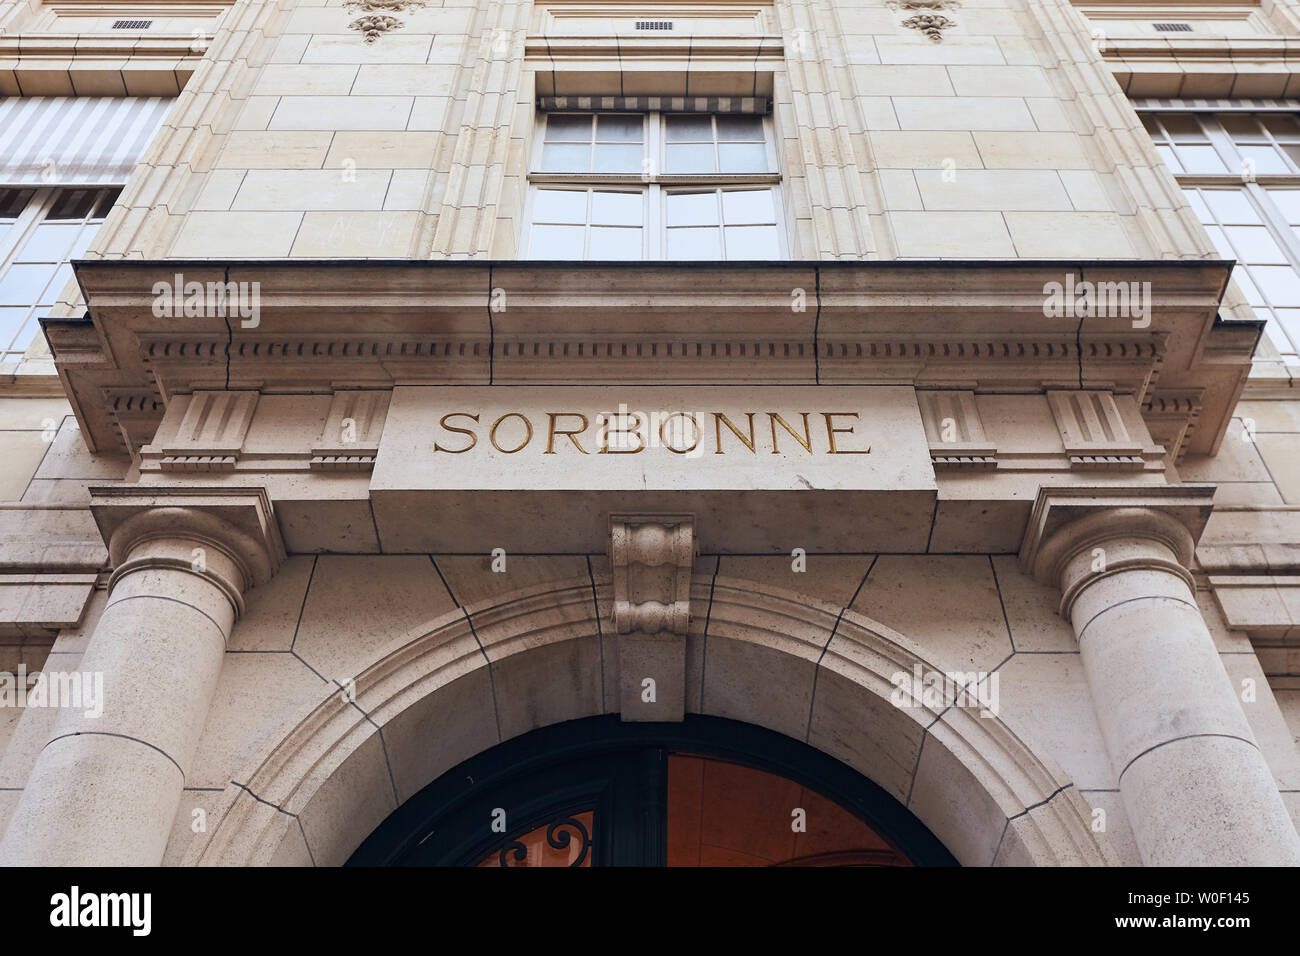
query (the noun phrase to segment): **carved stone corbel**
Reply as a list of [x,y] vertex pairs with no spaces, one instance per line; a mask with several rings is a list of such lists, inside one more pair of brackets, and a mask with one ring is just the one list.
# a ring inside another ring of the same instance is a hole
[[1142,471],[1145,467],[1143,442],[1131,438],[1113,394],[1106,391],[1082,390],[1048,390],[1047,398],[1073,470]]
[[368,14],[350,22],[349,28],[361,32],[365,43],[372,44],[381,34],[404,27],[404,22],[396,17],[386,15],[424,6],[424,0],[346,0],[344,6]]
[[685,711],[685,638],[690,628],[690,589],[695,553],[694,518],[690,515],[610,515],[610,552],[613,581],[613,622],[619,649],[620,710],[625,721],[681,721]]
[[325,424],[320,435],[311,451],[310,469],[320,471],[373,471],[391,394],[378,390],[344,390],[335,392]]
[[918,400],[927,437],[932,464],[936,470],[995,470],[998,464],[996,444],[987,439],[973,391],[965,390],[918,391]]
[[959,0],[889,0],[887,5],[891,10],[921,11],[903,21],[901,25],[908,28],[918,30],[934,42],[941,42],[944,30],[956,26],[955,22],[937,11],[953,9],[960,6]]
[[234,471],[260,397],[257,391],[196,390],[189,398],[184,416],[175,433],[157,443],[162,455],[158,466],[165,472],[215,472]]

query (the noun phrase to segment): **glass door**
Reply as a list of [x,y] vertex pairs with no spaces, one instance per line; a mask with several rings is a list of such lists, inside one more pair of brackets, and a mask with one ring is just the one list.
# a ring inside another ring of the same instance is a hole
[[348,865],[516,867],[670,866],[682,867],[954,865],[952,857],[925,828],[888,794],[844,765],[800,742],[748,725],[694,715],[681,724],[624,724],[611,715],[550,726],[496,746],[443,775],[398,809],[370,835]]

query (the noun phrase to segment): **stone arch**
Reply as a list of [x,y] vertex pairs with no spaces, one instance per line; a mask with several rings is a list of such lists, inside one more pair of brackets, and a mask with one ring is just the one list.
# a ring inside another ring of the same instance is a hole
[[[328,694],[299,722],[262,748],[226,788],[205,839],[193,843],[183,862],[190,865],[342,864],[380,821],[431,781],[469,757],[530,729],[617,710],[617,661],[607,623],[608,589],[584,577],[536,585],[440,617],[409,633],[407,642],[367,667],[356,679],[354,698],[342,689]],[[687,710],[755,724],[808,743],[857,770],[899,800],[965,865],[1114,865],[1120,862],[1105,836],[1091,830],[1091,808],[1054,761],[1031,750],[1002,720],[967,708],[898,707],[891,703],[892,674],[933,667],[914,642],[871,619],[751,580],[696,577],[692,603],[709,611],[695,622],[688,643]]]

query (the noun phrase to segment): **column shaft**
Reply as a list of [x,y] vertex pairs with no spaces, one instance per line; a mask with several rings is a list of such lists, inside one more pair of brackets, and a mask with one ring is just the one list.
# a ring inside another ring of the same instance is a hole
[[[189,568],[178,558],[161,561],[156,540],[146,550],[150,553],[119,570],[108,603],[90,639],[78,671],[103,675],[103,714],[89,717],[82,710],[62,709],[50,739],[40,754],[0,846],[0,863],[8,865],[158,865],[162,859],[218,677],[236,612],[228,582],[239,575],[226,559],[209,546],[198,565]],[[192,542],[180,541],[163,550],[190,555]]]
[[1065,564],[1063,587],[1098,719],[1141,855],[1148,865],[1300,865],[1300,841],[1197,605],[1188,576],[1171,548],[1157,540],[1121,539],[1104,540],[1101,559],[1088,547]]

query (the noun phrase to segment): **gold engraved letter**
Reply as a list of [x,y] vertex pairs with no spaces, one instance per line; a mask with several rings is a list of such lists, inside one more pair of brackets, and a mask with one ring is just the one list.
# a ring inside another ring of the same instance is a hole
[[440,418],[440,425],[449,431],[466,435],[471,439],[468,445],[460,449],[443,448],[435,442],[434,452],[444,452],[456,454],[467,452],[477,444],[477,437],[472,430],[465,428],[458,428],[448,424],[448,419],[452,417],[466,417],[477,423],[479,419],[478,414],[460,413],[448,413]]
[[[662,445],[672,452],[679,454],[686,454],[694,451],[698,445],[701,437],[701,429],[694,413],[676,412],[667,416],[661,421],[659,432]],[[678,448],[671,445],[668,434],[665,430],[670,420],[679,417],[683,420],[682,432],[683,438],[685,433],[685,422],[689,421],[694,430],[694,438],[691,444],[685,448]]]
[[[490,429],[489,437],[494,449],[506,454],[512,454],[521,450],[530,442],[533,435],[533,428],[528,418],[519,413],[506,413],[495,420]],[[526,428],[526,434],[522,442],[516,447],[512,449],[504,449],[496,442],[496,433],[499,425],[508,418],[517,418],[523,421]]]
[[[599,432],[600,454],[634,454],[643,451],[646,446],[646,438],[642,432],[643,414],[636,412],[625,413],[621,412],[605,417],[605,427]],[[635,436],[639,442],[636,448],[610,447],[610,434],[617,436],[615,444],[624,445],[624,436]],[[612,427],[615,421],[623,425],[627,419],[636,424],[627,427]]]
[[[547,414],[549,419],[547,447],[545,454],[555,454],[554,443],[556,435],[567,436],[577,450],[583,454],[587,454],[578,441],[577,436],[586,430],[589,424],[589,420],[585,414],[577,413],[561,413],[551,412]],[[571,430],[555,428],[557,417],[566,416],[581,418],[581,424],[579,428]]]
[[870,452],[870,447],[860,450],[842,450],[837,448],[835,435],[840,434],[853,434],[853,427],[835,427],[833,420],[835,416],[851,416],[856,419],[861,417],[859,413],[841,412],[823,412],[827,426],[829,449],[829,454],[866,454]]
[[803,419],[804,431],[803,439],[797,434],[780,414],[775,412],[769,412],[772,435],[772,454],[778,454],[777,439],[777,425],[780,424],[807,452],[812,453],[812,442],[808,417],[810,413],[804,412],[800,413]]
[[724,454],[721,443],[721,427],[724,423],[734,435],[749,449],[751,453],[755,453],[754,422],[754,412],[747,412],[749,435],[747,439],[723,412],[714,412],[715,422],[715,435],[716,447],[715,454]]

